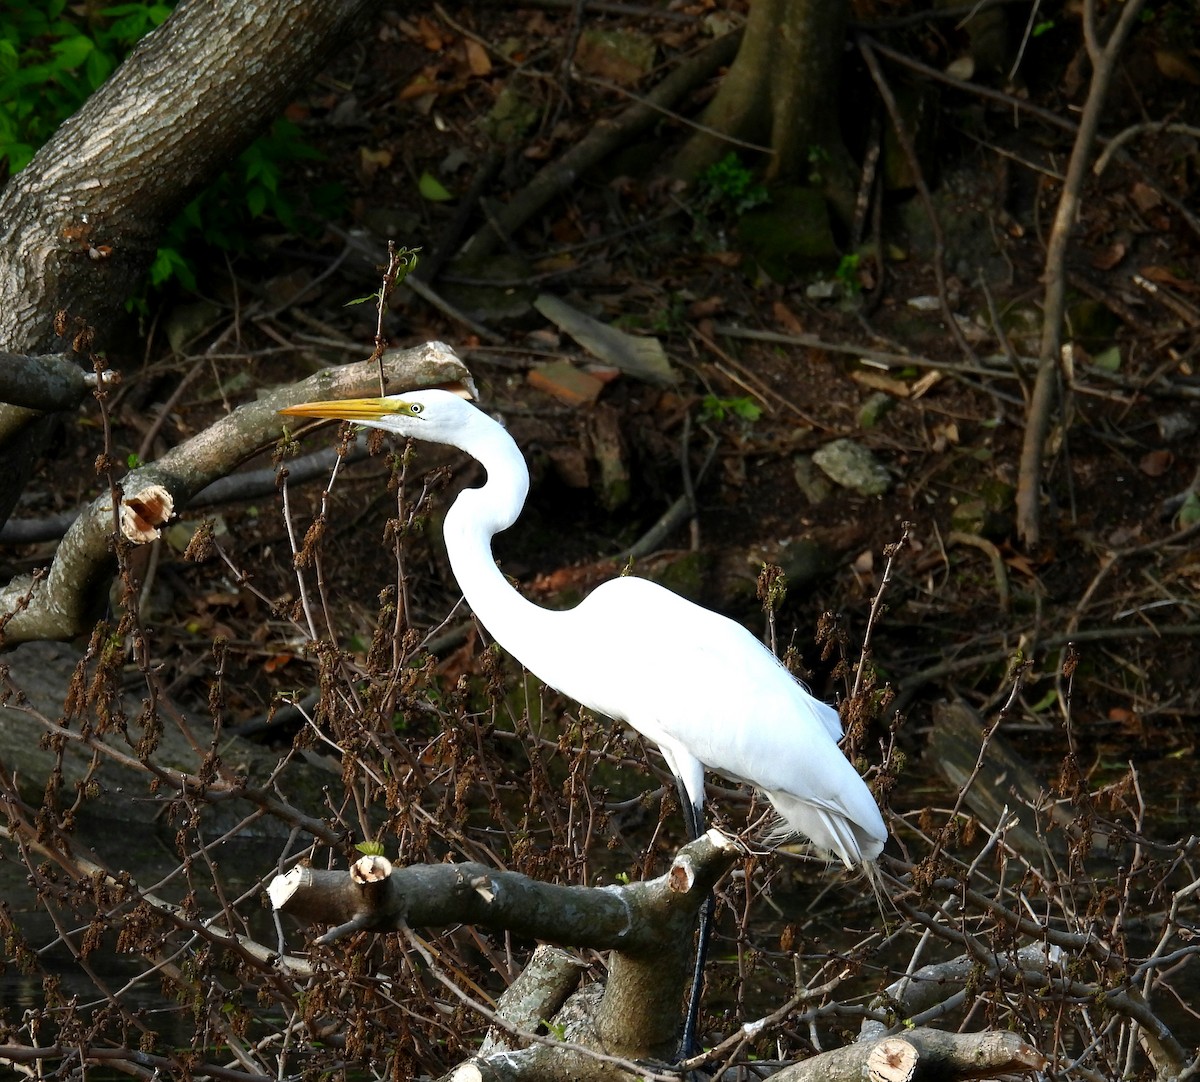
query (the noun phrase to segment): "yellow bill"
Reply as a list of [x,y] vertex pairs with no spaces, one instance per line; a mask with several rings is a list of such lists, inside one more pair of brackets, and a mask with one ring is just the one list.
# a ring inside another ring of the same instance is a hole
[[407,409],[407,404],[402,396],[321,401],[299,404],[279,410],[280,414],[305,417],[338,419],[359,422],[376,421]]

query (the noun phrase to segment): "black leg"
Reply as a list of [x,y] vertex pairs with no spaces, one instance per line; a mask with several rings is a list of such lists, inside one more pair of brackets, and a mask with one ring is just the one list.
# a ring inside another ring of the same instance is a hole
[[692,983],[680,1049],[680,1058],[686,1058],[698,1053],[697,1027],[711,924],[715,909],[715,895],[710,891],[707,895],[700,910],[697,948]]
[[[681,1059],[694,1055],[699,1049],[697,1038],[697,1027],[711,925],[715,909],[715,897],[710,890],[700,910],[697,949],[692,982],[679,1054]],[[692,803],[679,778],[676,779],[681,804],[691,839],[696,841],[703,833],[703,808]]]

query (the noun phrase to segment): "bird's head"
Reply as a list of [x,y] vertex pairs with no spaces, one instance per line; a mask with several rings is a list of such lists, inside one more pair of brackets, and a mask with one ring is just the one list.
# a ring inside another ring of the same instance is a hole
[[432,442],[456,443],[455,437],[479,412],[457,392],[443,389],[426,389],[383,397],[322,401],[298,404],[279,410],[280,414],[302,417],[340,419]]

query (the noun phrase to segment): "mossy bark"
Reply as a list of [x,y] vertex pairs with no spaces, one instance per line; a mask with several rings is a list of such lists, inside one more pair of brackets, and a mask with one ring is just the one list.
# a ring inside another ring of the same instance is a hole
[[[849,6],[841,0],[753,0],[740,50],[703,117],[704,125],[732,138],[772,148],[766,174],[768,181],[803,182],[816,175],[816,185],[841,204],[848,160],[837,130],[836,90]],[[737,147],[718,135],[699,130],[678,153],[671,170],[679,178],[691,179]]]

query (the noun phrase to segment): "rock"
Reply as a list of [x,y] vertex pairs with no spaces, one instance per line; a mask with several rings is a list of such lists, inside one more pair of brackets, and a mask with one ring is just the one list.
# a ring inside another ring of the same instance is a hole
[[574,59],[577,66],[586,73],[608,79],[624,86],[633,86],[654,67],[657,50],[656,43],[651,36],[638,32],[623,30],[587,29],[581,35]]
[[793,474],[798,486],[810,504],[817,505],[829,498],[833,490],[827,478],[816,467],[812,455],[800,455],[793,461]]
[[890,488],[891,476],[870,450],[852,439],[839,439],[821,447],[812,456],[815,464],[833,481],[840,486],[866,496],[880,496]]

